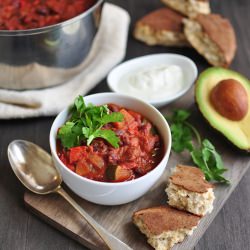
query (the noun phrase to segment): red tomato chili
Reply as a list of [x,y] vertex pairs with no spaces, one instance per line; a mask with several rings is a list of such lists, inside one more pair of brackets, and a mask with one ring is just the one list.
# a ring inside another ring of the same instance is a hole
[[38,28],[47,26],[55,24],[72,18],[80,14],[90,8],[96,1],[94,0],[0,0],[0,30],[22,30]]
[[163,145],[157,132],[151,122],[146,119],[140,114],[131,110],[126,109],[114,104],[108,104],[109,109],[113,112],[121,112],[124,118],[122,122],[110,123],[106,125],[106,129],[112,129],[120,139],[119,148],[112,147],[108,142],[98,138],[93,140],[90,146],[83,145],[66,149],[60,146],[60,141],[58,141],[57,153],[62,162],[70,169],[80,175],[93,180],[109,182],[121,182],[134,179],[144,175],[156,167],[161,160],[163,155],[162,149]]

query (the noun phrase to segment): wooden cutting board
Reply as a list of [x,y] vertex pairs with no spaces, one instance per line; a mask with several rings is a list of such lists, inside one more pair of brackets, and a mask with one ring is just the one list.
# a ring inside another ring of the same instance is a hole
[[[105,228],[131,247],[136,250],[142,250],[153,249],[146,243],[146,239],[131,222],[131,217],[134,211],[144,208],[157,205],[166,204],[167,197],[164,191],[166,186],[166,182],[169,174],[170,168],[175,166],[177,163],[190,164],[190,159],[188,155],[184,154],[178,154],[172,153],[165,172],[161,178],[146,195],[139,199],[126,205],[116,206],[103,206],[90,203],[78,197],[70,192],[79,204]],[[168,108],[171,110],[177,107],[186,107],[191,106],[193,120],[192,123],[196,126],[203,136],[208,138],[213,142],[220,153],[228,170],[225,175],[231,182],[231,185],[216,185],[215,192],[216,199],[214,203],[214,208],[213,212],[202,219],[198,227],[194,232],[192,236],[188,237],[184,242],[175,246],[173,250],[186,250],[193,249],[206,230],[218,213],[249,167],[250,165],[250,157],[242,154],[236,151],[232,148],[220,137],[209,128],[199,115],[191,100],[194,100],[189,95],[176,104]],[[26,192],[24,198],[26,206],[47,222],[75,240],[91,249],[107,249],[92,229],[70,205],[60,197],[54,194],[45,196],[41,196]],[[166,109],[161,111],[165,113]]]

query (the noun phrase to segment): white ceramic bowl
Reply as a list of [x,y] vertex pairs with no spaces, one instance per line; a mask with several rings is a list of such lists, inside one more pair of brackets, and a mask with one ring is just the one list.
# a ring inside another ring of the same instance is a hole
[[56,137],[58,128],[62,126],[68,118],[69,113],[68,108],[64,109],[55,119],[52,125],[50,133],[50,144],[52,156],[55,165],[61,173],[63,180],[71,190],[81,197],[91,202],[106,205],[117,205],[127,203],[140,197],[148,191],[153,186],[163,173],[168,161],[171,147],[171,135],[169,127],[166,121],[160,112],[152,106],[136,98],[113,93],[101,93],[83,97],[86,103],[92,103],[96,105],[100,105],[110,103],[114,103],[136,111],[140,113],[151,121],[157,128],[164,144],[164,156],[160,163],[151,171],[145,175],[139,178],[125,182],[117,183],[111,183],[94,181],[78,175],[66,167],[61,161],[57,155],[56,148]]
[[148,102],[156,107],[160,107],[165,105],[175,100],[185,94],[190,88],[196,79],[198,72],[197,68],[195,64],[192,60],[187,57],[181,55],[175,54],[166,53],[164,54],[156,54],[148,55],[129,60],[119,65],[112,70],[109,74],[107,78],[107,82],[110,89],[116,93],[125,94],[119,87],[122,78],[127,75],[131,74],[131,72],[135,72],[144,68],[154,67],[158,65],[176,65],[182,68],[185,80],[181,90],[171,96],[167,96],[163,98],[152,99],[148,101]]

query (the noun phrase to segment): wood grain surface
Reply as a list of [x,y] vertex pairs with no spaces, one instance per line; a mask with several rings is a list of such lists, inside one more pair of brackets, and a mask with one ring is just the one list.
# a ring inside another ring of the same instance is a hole
[[[24,207],[23,200],[24,188],[17,180],[9,165],[6,152],[7,146],[13,139],[22,139],[29,140],[38,144],[49,151],[49,144],[48,137],[50,127],[54,118],[41,118],[20,120],[0,121],[0,133],[1,137],[0,142],[0,250],[51,250],[78,250],[86,248],[67,237],[32,214]],[[248,170],[245,174],[242,180],[212,223],[206,232],[197,244],[194,250],[250,250],[250,244],[250,171]],[[246,0],[233,0],[221,1],[211,0],[212,7],[213,11],[221,14],[230,19],[236,31],[238,46],[236,57],[231,67],[250,78],[250,73],[249,69],[250,63],[250,31],[249,27],[250,21],[250,1]],[[195,61],[198,67],[200,72],[204,69],[209,66],[201,56],[191,49],[155,47],[149,47],[138,42],[133,39],[130,31],[126,59],[128,59],[148,54],[170,52],[186,55]],[[234,150],[203,123],[198,116],[193,119],[199,126],[203,128],[203,134],[206,134],[216,145],[219,151],[224,152],[228,155],[227,162],[232,159],[236,159],[233,166],[238,169],[241,164],[241,175],[249,163],[249,157],[242,155]],[[152,0],[148,1],[142,0],[112,0],[112,2],[127,9],[131,15],[132,21],[131,31],[134,23],[137,19],[153,9],[162,6],[159,0]],[[91,93],[109,91],[105,80],[103,80]],[[185,97],[172,104],[176,107],[180,107],[184,108],[189,106],[183,106],[183,100]],[[164,112],[171,110],[173,106],[165,106]],[[136,231],[141,241],[146,239]],[[162,192],[161,203],[166,195]],[[188,95],[192,95],[192,90],[190,90]],[[226,195],[230,195],[231,188]],[[243,167],[243,162],[247,165]],[[151,200],[147,201],[150,205]],[[192,107],[195,112],[196,108]]]

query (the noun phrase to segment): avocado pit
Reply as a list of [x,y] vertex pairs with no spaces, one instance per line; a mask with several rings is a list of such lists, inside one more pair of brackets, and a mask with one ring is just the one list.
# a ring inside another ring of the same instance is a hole
[[219,82],[212,90],[209,97],[210,97],[210,101],[215,110],[221,115],[226,118],[233,121],[239,121],[241,120],[247,115],[248,111],[248,95],[246,90],[240,82],[234,79],[227,79]]

